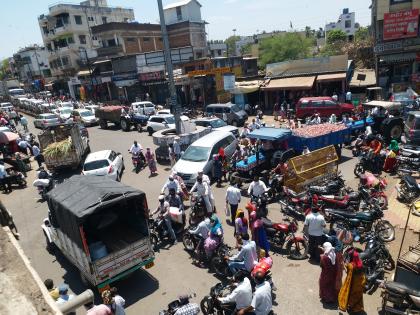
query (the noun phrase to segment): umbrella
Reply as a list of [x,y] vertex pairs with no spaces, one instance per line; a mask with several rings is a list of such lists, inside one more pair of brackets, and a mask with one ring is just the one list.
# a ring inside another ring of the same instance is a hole
[[19,137],[19,135],[15,133],[5,131],[7,132],[0,132],[0,144],[8,144],[9,142],[17,140]]

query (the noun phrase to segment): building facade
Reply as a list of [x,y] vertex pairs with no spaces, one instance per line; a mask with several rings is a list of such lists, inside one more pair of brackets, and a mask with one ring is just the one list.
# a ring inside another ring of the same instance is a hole
[[43,14],[38,17],[39,24],[44,44],[49,54],[49,61],[52,74],[56,77],[66,79],[73,77],[78,72],[80,68],[86,66],[86,60],[97,56],[96,49],[100,47],[100,43],[96,37],[92,35],[90,27],[113,22],[126,22],[134,20],[134,13],[132,9],[109,7],[106,0],[88,0],[77,5],[61,3],[50,6],[48,14]]
[[21,49],[13,55],[13,64],[15,75],[19,78],[20,82],[30,85],[35,81],[45,79],[51,77],[51,73],[48,58],[49,54],[45,47],[35,45]]
[[420,89],[420,48],[419,23],[420,0],[372,0],[372,27],[375,43],[374,49],[376,60],[376,68],[378,85],[384,88],[387,93],[404,91],[410,86],[419,93]]
[[213,58],[226,56],[227,52],[227,44],[226,44],[221,41],[214,42],[210,41],[208,44],[208,47],[210,55]]
[[177,2],[169,4],[164,7],[164,11],[165,23],[168,25],[186,21],[203,23],[204,22],[201,17],[201,4],[196,0],[185,0],[183,1]]
[[327,33],[332,30],[337,30],[335,29],[341,30],[346,33],[349,40],[352,40],[359,26],[356,22],[355,17],[355,12],[349,12],[349,8],[345,8],[341,14],[340,15],[337,22],[333,22],[326,24],[325,28],[326,34],[328,37]]

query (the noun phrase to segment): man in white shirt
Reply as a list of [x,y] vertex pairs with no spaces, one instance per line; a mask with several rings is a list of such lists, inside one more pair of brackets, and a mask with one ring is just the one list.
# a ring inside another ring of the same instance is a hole
[[311,123],[314,124],[321,124],[321,119],[318,113],[316,113],[314,118],[312,119]]
[[235,311],[239,310],[244,309],[250,306],[252,301],[252,287],[250,281],[246,276],[246,272],[240,272],[234,275],[234,281],[239,282],[236,288],[226,297],[218,298],[219,301],[224,304],[231,303],[235,303]]
[[206,206],[207,211],[210,215],[213,211],[213,208],[211,203],[209,193],[210,195],[210,189],[208,184],[201,177],[197,177],[197,181],[196,182],[190,191],[190,194],[196,190],[197,192],[198,198],[202,197]]
[[180,158],[181,152],[181,147],[179,143],[179,139],[175,138],[173,144],[173,151],[175,155],[175,159],[178,160]]
[[3,163],[4,162],[0,162],[0,184],[4,186],[4,189],[6,193],[8,192],[12,192],[11,184],[10,183],[7,172],[6,173],[5,167]]
[[268,190],[265,184],[262,180],[260,180],[258,176],[254,176],[254,181],[249,185],[248,190],[248,195],[250,196],[259,197],[263,194]]
[[244,315],[252,312],[256,315],[268,315],[272,309],[272,300],[271,287],[269,282],[265,280],[264,274],[260,271],[256,273],[255,278],[256,286],[252,301],[250,306],[242,309],[237,312],[237,315]]
[[320,258],[320,254],[319,251],[318,246],[322,245],[323,239],[322,234],[323,236],[323,229],[325,228],[326,224],[323,214],[318,213],[318,209],[315,205],[312,209],[311,213],[306,216],[304,224],[304,229],[307,233],[309,238],[309,252],[311,259],[319,262]]
[[240,270],[245,270],[251,272],[254,267],[258,261],[258,258],[256,250],[256,243],[249,240],[249,234],[244,234],[241,241],[242,245],[241,249],[239,253],[229,258],[228,265],[233,274],[234,274]]
[[27,150],[29,146],[29,143],[25,140],[20,140],[18,144],[19,148],[22,153],[26,154],[28,153]]
[[302,154],[305,155],[310,153],[310,151],[308,147],[306,146],[304,146],[303,149]]
[[38,163],[38,167],[40,167],[42,166],[43,158],[41,154],[41,152],[39,148],[35,143],[32,147],[32,151],[34,158],[37,162]]
[[231,215],[231,223],[234,224],[239,203],[240,203],[241,199],[241,192],[233,182],[231,182],[226,192],[226,198],[225,196],[226,202],[226,207],[230,207]]
[[166,190],[168,191],[168,195],[171,189],[173,189],[176,191],[177,195],[181,190],[179,182],[171,175],[170,175],[167,182],[164,185],[161,190],[161,194],[165,194],[166,196]]
[[159,205],[155,211],[151,214],[153,215],[159,212],[160,216],[163,217],[164,221],[166,225],[170,236],[173,241],[174,246],[177,242],[176,235],[172,227],[170,213],[170,207],[169,202],[165,201],[165,197],[161,194],[159,197]]
[[134,142],[130,149],[129,150],[130,153],[134,155],[135,155],[141,152],[142,150],[142,146],[136,141],[134,141]]

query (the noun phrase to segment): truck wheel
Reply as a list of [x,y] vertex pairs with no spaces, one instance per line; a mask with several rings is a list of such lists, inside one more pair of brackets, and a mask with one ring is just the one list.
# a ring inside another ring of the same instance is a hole
[[100,120],[99,123],[101,129],[107,129],[107,121],[105,120]]
[[383,134],[385,139],[390,140],[400,140],[401,136],[403,133],[403,127],[398,120],[394,120],[390,122],[388,123],[390,124],[385,124],[383,127]]
[[123,119],[120,121],[121,129],[126,132],[130,131],[130,126],[129,121],[128,123],[126,119]]

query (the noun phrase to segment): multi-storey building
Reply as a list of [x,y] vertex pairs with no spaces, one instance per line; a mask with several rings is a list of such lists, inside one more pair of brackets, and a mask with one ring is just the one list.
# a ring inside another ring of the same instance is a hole
[[113,22],[126,22],[134,20],[134,13],[132,9],[116,7],[109,7],[106,0],[87,0],[77,5],[62,3],[55,4],[49,7],[49,13],[40,15],[38,19],[44,44],[50,54],[49,59],[52,74],[57,77],[62,78],[68,78],[74,76],[82,65],[82,68],[88,58],[96,57],[96,48],[100,48],[100,44],[96,37],[92,35],[90,27]]
[[349,8],[345,8],[342,13],[339,17],[337,22],[333,22],[326,24],[325,29],[327,38],[328,36],[328,32],[332,30],[337,30],[335,29],[342,30],[345,34],[346,32],[347,36],[348,40],[352,40],[355,34],[355,33],[359,27],[358,23],[356,23],[355,18],[355,12],[349,12]]
[[41,79],[51,77],[51,73],[49,64],[48,59],[49,54],[45,47],[35,45],[21,49],[13,55],[13,61],[14,71],[19,78],[21,82],[30,83],[37,79]]
[[374,50],[376,58],[378,85],[386,89],[387,92],[393,92],[404,91],[410,86],[418,92],[420,91],[420,49],[419,22],[420,0],[372,0],[372,27],[375,43]]

